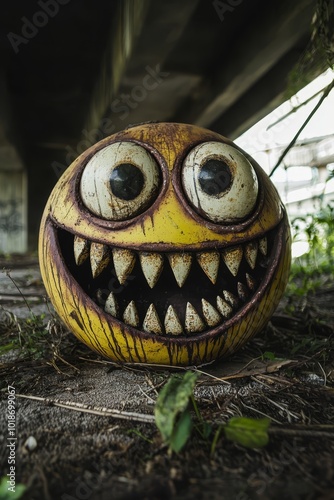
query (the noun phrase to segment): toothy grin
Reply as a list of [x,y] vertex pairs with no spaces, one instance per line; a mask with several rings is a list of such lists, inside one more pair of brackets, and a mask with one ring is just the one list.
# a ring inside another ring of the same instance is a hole
[[260,289],[274,254],[276,229],[265,236],[227,248],[197,251],[173,252],[143,251],[109,246],[75,236],[63,230],[59,230],[58,235],[60,247],[70,272],[87,295],[110,316],[129,326],[148,333],[165,336],[187,336],[204,332],[223,324],[239,312]]

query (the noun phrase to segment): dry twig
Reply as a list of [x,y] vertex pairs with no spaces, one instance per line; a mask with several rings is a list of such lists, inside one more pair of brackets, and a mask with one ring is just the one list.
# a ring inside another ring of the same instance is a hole
[[23,398],[31,400],[37,401],[54,406],[65,408],[73,411],[77,411],[101,416],[107,416],[111,417],[125,420],[136,421],[146,423],[154,423],[155,419],[153,415],[148,414],[144,414],[136,412],[131,412],[114,409],[103,407],[96,407],[88,405],[82,403],[67,401],[62,401],[58,399],[53,399],[35,396],[32,395],[16,394],[17,397]]

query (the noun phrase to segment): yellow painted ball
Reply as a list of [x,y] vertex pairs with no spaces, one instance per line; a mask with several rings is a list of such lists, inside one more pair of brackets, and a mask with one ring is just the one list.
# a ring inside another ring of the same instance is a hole
[[93,350],[114,361],[177,365],[201,365],[233,353],[265,326],[276,308],[286,286],[290,265],[290,230],[285,209],[273,184],[257,163],[231,141],[211,131],[190,125],[171,123],[156,123],[136,126],[104,139],[79,156],[60,178],[48,200],[41,223],[39,247],[40,265],[44,284],[56,311],[71,331]]

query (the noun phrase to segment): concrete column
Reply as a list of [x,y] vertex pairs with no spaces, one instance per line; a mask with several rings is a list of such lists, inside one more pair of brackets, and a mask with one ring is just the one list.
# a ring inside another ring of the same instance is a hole
[[0,73],[0,253],[23,253],[27,251],[27,206],[28,202],[27,191],[27,175],[22,161],[15,146],[8,140],[8,132],[10,121],[4,75]]

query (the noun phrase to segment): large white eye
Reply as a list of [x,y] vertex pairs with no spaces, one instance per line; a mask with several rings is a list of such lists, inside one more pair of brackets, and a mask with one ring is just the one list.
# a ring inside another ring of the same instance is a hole
[[89,210],[96,215],[107,220],[120,221],[130,219],[144,211],[153,201],[157,195],[160,182],[159,166],[149,152],[137,144],[129,142],[119,142],[112,144],[97,152],[89,161],[85,167],[81,178],[80,189],[82,201]]
[[199,214],[216,223],[230,223],[240,221],[250,214],[254,208],[258,193],[258,182],[256,174],[251,164],[241,152],[228,144],[216,142],[206,142],[195,147],[185,158],[182,169],[182,180],[183,188],[188,199]]

